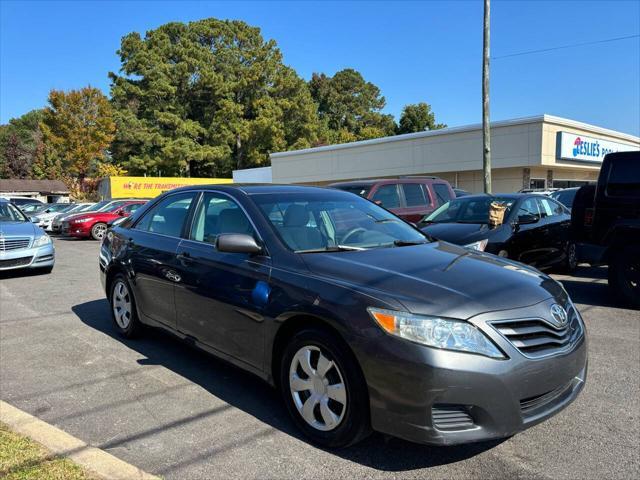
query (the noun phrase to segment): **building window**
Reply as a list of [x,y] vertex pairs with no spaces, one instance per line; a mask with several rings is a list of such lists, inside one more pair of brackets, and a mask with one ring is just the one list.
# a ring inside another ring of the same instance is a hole
[[553,184],[552,184],[554,188],[567,188],[580,187],[589,183],[589,181],[569,180],[553,180]]
[[546,179],[541,179],[531,178],[530,181],[529,188],[534,189],[545,189],[546,187]]

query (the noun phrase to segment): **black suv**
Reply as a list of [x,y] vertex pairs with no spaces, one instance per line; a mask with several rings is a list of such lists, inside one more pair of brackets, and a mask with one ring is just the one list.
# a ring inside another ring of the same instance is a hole
[[578,256],[580,260],[594,265],[609,264],[609,283],[615,294],[636,307],[640,307],[640,151],[612,153],[605,156],[599,176],[597,185],[587,185],[580,188],[574,201],[572,213],[572,234],[578,247]]

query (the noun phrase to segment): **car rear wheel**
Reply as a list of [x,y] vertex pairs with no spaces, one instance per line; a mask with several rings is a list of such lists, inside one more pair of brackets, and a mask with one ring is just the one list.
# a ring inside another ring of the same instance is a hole
[[640,308],[640,247],[634,246],[627,246],[620,249],[614,254],[609,263],[608,280],[614,294],[627,303],[637,308]]
[[577,256],[577,251],[575,243],[569,242],[566,247],[565,254],[565,258],[562,264],[561,269],[564,273],[570,273],[574,271],[577,267],[578,263]]
[[110,289],[110,298],[112,318],[117,329],[120,334],[127,338],[133,338],[139,333],[141,326],[136,313],[135,302],[130,285],[126,278],[122,274],[118,274],[112,281]]
[[106,224],[102,222],[97,222],[91,229],[91,237],[95,240],[102,240],[104,237],[106,233],[108,228]]
[[290,414],[297,425],[313,442],[324,447],[344,447],[358,442],[370,432],[368,400],[366,386],[358,365],[350,352],[334,335],[321,329],[312,328],[298,332],[288,343],[282,358],[280,373],[280,385],[284,401]]

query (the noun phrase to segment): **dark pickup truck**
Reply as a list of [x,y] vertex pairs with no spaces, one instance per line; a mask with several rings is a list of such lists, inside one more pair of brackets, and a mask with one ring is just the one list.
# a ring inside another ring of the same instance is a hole
[[635,307],[640,307],[640,151],[607,154],[604,159],[597,184],[584,186],[577,192],[572,209],[571,235],[577,247],[577,253],[579,261],[595,265],[609,265],[608,278],[609,284],[616,296]]

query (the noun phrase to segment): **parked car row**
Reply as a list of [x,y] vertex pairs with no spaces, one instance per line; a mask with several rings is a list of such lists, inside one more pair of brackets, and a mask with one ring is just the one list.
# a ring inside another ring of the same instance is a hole
[[122,199],[92,203],[64,204],[60,203],[54,204],[44,204],[39,208],[29,214],[32,221],[48,232],[68,236],[82,238],[102,239],[109,223],[116,219],[128,216],[147,201],[145,200]]

